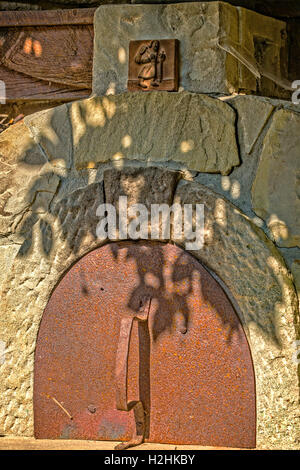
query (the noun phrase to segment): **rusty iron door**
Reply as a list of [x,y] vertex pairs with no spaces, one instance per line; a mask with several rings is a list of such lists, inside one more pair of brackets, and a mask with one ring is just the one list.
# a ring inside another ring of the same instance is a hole
[[147,242],[122,242],[108,244],[86,255],[71,268],[56,287],[45,310],[40,327],[35,355],[34,394],[34,428],[36,438],[56,438],[124,441],[123,448],[143,441],[211,446],[250,448],[255,447],[255,380],[250,350],[244,331],[231,303],[221,287],[206,269],[192,256],[175,245]]

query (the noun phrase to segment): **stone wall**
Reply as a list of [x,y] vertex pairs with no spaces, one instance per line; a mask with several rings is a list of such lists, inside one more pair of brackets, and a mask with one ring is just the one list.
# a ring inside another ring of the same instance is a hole
[[[119,194],[126,194],[131,202],[156,202],[205,203],[206,232],[204,249],[192,253],[217,276],[233,297],[249,342],[254,363],[257,391],[257,444],[259,448],[299,448],[299,387],[294,343],[299,334],[298,300],[295,291],[295,281],[282,256],[291,250],[287,259],[295,264],[298,274],[297,218],[289,215],[300,209],[295,169],[299,135],[293,127],[299,124],[300,110],[289,103],[254,97],[239,96],[226,101],[191,93],[173,94],[154,92],[150,94],[127,94],[98,97],[58,107],[29,117],[2,133],[0,137],[1,171],[1,309],[0,332],[1,350],[0,383],[1,390],[0,433],[16,435],[33,435],[32,393],[34,352],[37,332],[44,309],[55,285],[72,264],[84,254],[106,242],[96,238],[96,208],[101,201],[114,201]],[[278,170],[288,182],[288,191],[278,183],[274,187],[260,178]],[[161,112],[176,117],[171,124],[163,115],[158,124],[157,111],[161,104]],[[210,140],[206,128],[209,123],[217,136]],[[276,150],[277,160],[268,157],[273,145]],[[275,203],[280,198],[287,198],[284,206]],[[273,211],[280,221],[279,226],[274,223]],[[144,119],[134,119],[136,109]],[[278,165],[284,154],[284,170]],[[146,136],[153,136],[149,148]]]
[[[14,2],[4,1],[0,1],[0,8],[6,9],[29,8],[39,8],[78,7],[84,7],[93,5],[98,6],[102,4],[108,4],[113,3],[117,4],[126,3],[179,3],[183,0],[101,0],[31,0],[25,0]],[[299,0],[263,0],[259,2],[256,0],[230,0],[227,2],[233,5],[245,7],[266,15],[277,17],[294,17],[299,16]]]
[[196,179],[227,198],[236,205],[258,225],[262,228],[270,239],[275,243],[285,259],[289,268],[293,270],[293,265],[300,258],[299,233],[298,221],[300,216],[299,179],[300,164],[299,153],[300,107],[289,102],[249,96],[239,96],[225,100],[238,113],[237,129],[239,141],[240,156],[242,164],[234,169],[228,177],[200,174]]
[[249,94],[260,94],[265,96],[290,97],[290,85],[285,84],[288,74],[288,51],[286,31],[286,23],[242,8],[236,8],[224,2],[208,2],[181,3],[162,5],[104,5],[96,10],[94,21],[95,26],[93,88],[95,94],[119,93],[126,90],[128,69],[128,44],[130,40],[142,40],[154,38],[162,39],[166,38],[179,40],[179,75],[180,89],[194,92],[225,95],[242,92]]
[[[289,50],[286,65],[285,78],[289,83],[300,78],[300,67],[298,58],[300,50],[298,36],[300,11],[298,2],[289,2],[288,9],[282,0],[269,0],[259,3],[248,0],[233,0],[224,3],[248,8],[259,13],[275,17],[282,20],[280,24],[286,24],[288,35],[287,46]],[[217,65],[208,63],[210,57],[200,48],[200,52],[196,58],[194,68],[191,75],[195,77],[203,75],[202,80],[203,87],[198,89],[195,82],[191,88],[187,87],[190,91],[211,92],[228,92],[240,89],[249,89],[265,96],[278,96],[288,99],[291,94],[291,90],[280,90],[265,77],[257,90],[257,84],[254,76],[248,76],[245,83],[245,76],[250,75],[241,64],[239,74],[243,74],[245,84],[231,83],[232,77],[228,76],[228,86],[221,82],[217,88],[215,83],[220,80],[224,71],[220,68],[213,79],[212,66]],[[38,2],[33,1],[7,2],[0,0],[0,10],[34,10],[88,7],[110,4],[125,4],[136,3],[147,3],[147,0],[142,0],[137,2],[128,0],[88,0],[80,1],[58,0]],[[5,106],[1,106],[1,112],[9,115],[8,119],[15,118],[20,114],[28,115],[33,109],[37,111],[63,103],[56,102],[47,101],[19,102]],[[261,31],[256,15],[251,12],[247,23],[255,24],[260,30],[259,35],[266,30],[264,23]],[[262,20],[269,23],[268,29],[272,31],[277,21],[271,18]],[[207,42],[207,31],[203,30],[204,36],[199,38],[199,43]],[[149,3],[179,3],[170,0],[158,1],[153,0]],[[215,50],[214,55],[215,59],[219,62],[221,51]],[[195,6],[187,7],[197,10],[202,2],[195,1]],[[228,73],[232,67],[233,58],[227,60],[229,67]],[[278,67],[280,62],[278,56],[275,61]],[[101,79],[95,76],[95,84]],[[199,25],[204,21],[200,16]],[[238,75],[233,71],[232,75],[236,77]],[[213,58],[211,50],[208,54]],[[203,61],[203,69],[199,62]],[[207,88],[207,82],[212,84]],[[225,23],[228,17],[225,16]],[[96,75],[99,73],[96,68]],[[103,84],[107,85],[104,79]],[[248,49],[249,44],[245,44]]]
[[[32,401],[34,353],[39,324],[52,291],[66,271],[83,255],[107,241],[96,238],[96,209],[101,202],[113,202],[121,195],[127,195],[130,203],[203,203],[205,207],[205,241],[203,249],[192,253],[217,277],[233,300],[249,341],[255,370],[257,401],[257,448],[300,448],[299,397],[300,376],[296,359],[295,341],[300,339],[298,298],[300,294],[300,107],[288,101],[248,95],[214,97],[183,90],[177,93],[156,92],[106,94],[106,85],[98,96],[60,106],[28,116],[0,134],[0,279],[1,301],[0,332],[0,434],[32,436],[33,432],[33,405]],[[96,76],[101,63],[99,59],[95,68],[95,86],[100,85]],[[175,241],[183,245],[186,240]]]

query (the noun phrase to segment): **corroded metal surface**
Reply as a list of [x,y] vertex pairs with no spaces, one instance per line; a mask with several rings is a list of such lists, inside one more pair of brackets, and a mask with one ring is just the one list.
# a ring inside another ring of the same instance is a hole
[[151,298],[146,297],[141,299],[139,312],[135,316],[125,317],[121,319],[120,332],[116,357],[116,409],[123,411],[134,411],[136,426],[135,434],[130,441],[117,445],[115,450],[123,450],[141,444],[145,438],[146,428],[145,410],[144,409],[143,402],[139,398],[134,401],[128,402],[127,381],[128,383],[128,367],[129,351],[132,328],[135,318],[139,323],[148,321],[151,303]]
[[129,441],[134,434],[136,423],[133,413],[117,410],[115,370],[120,330],[122,319],[138,317],[142,299],[151,298],[148,322],[132,322],[128,359],[127,402],[140,400],[145,410],[145,441],[230,447],[255,447],[255,388],[253,368],[248,344],[240,322],[229,300],[219,285],[197,260],[176,246],[143,242],[122,242],[109,244],[86,255],[66,274],[54,291],[44,313],[39,332],[35,357],[34,405],[35,421],[35,437],[42,438],[98,439]]

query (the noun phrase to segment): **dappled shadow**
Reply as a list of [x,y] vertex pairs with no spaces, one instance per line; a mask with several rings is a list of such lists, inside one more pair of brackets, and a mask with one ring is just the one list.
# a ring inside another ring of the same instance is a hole
[[[223,339],[232,355],[237,343],[241,345],[241,354],[245,354],[245,336],[240,322],[224,292],[214,279],[200,264],[196,259],[175,245],[140,240],[136,242],[122,241],[108,244],[115,263],[111,264],[108,259],[105,265],[105,269],[125,271],[132,282],[126,307],[135,315],[139,314],[145,298],[150,298],[150,308],[148,322],[138,322],[139,380],[139,397],[144,405],[146,420],[145,438],[149,438],[151,419],[151,392],[152,388],[151,377],[155,376],[155,370],[152,369],[151,354],[152,347],[162,339],[162,345],[165,340],[177,343],[181,335],[196,335],[210,342],[208,349],[217,351],[217,356]],[[162,368],[169,368],[167,354],[158,359],[163,362]],[[207,329],[208,333],[203,333],[199,328],[199,316],[203,328]],[[113,287],[113,294],[118,298],[118,288]],[[185,354],[184,350],[178,347],[177,354]],[[119,292],[125,290],[129,287],[120,285]],[[250,368],[247,372],[249,376],[253,373]],[[183,363],[182,367],[188,367],[188,363]],[[214,322],[217,317],[219,322]],[[123,308],[120,304],[121,313]]]
[[[36,158],[35,153],[31,157],[30,148],[19,165],[38,171],[37,176],[27,191],[26,197],[29,203],[18,226],[18,234],[24,238],[18,254],[19,258],[29,256],[34,249],[34,232],[39,234],[41,255],[50,258],[55,252],[55,243],[57,236],[73,255],[81,256],[81,244],[89,236],[91,250],[103,242],[97,240],[96,229],[99,218],[95,215],[98,205],[106,201],[101,165],[97,163],[99,168],[87,165],[83,171],[84,176],[70,164],[69,155],[62,153],[62,145],[61,136],[56,132],[57,124],[52,117],[48,126],[50,131],[45,132],[39,145],[41,158]],[[172,283],[186,283],[183,290],[168,292],[163,272],[163,256],[157,254],[157,262],[153,264],[151,255],[147,255],[147,265],[142,268],[137,257],[137,267],[140,281],[139,286],[133,289],[129,304],[133,311],[137,311],[141,292],[144,291],[158,302],[157,309],[160,313],[155,316],[155,339],[165,332],[171,330],[174,318],[182,332],[188,328],[190,308],[187,298],[192,294],[193,270],[189,271],[181,265],[180,259],[176,261]],[[104,97],[99,105],[93,105],[94,114],[84,108],[77,107],[79,127],[74,129],[74,135],[66,137],[74,139],[74,144],[98,126],[103,126],[119,112],[108,97]],[[162,190],[163,195],[165,190],[164,183],[158,182],[156,187],[147,187],[148,181],[144,178],[140,179],[135,188],[134,176],[126,181],[120,179],[118,183],[122,194],[132,196],[132,187],[141,197],[140,202],[147,198],[147,206],[152,201],[162,203],[167,201],[155,199],[155,192]],[[207,243],[212,244],[218,237],[218,226],[227,231],[227,224],[225,202],[220,198],[216,198],[214,210],[214,222],[206,228]],[[225,320],[222,303],[206,286],[201,285],[204,298],[219,314],[226,328],[229,343],[237,326]],[[105,168],[115,167],[125,174],[127,162],[121,155],[124,149],[133,145],[131,136],[125,133],[120,142],[119,156],[108,165],[104,164]],[[280,342],[276,332],[275,315],[270,315],[270,325],[266,331],[266,321],[259,317],[251,319],[280,346]],[[236,201],[241,197],[241,187],[238,181],[230,181],[229,177],[220,177],[224,191],[231,191],[232,198]],[[184,141],[177,143],[184,154],[193,148],[192,142]],[[82,293],[88,295],[88,279]],[[57,166],[56,146],[60,161]],[[250,300],[248,304],[255,303],[257,299]],[[173,195],[176,187],[174,179]],[[165,311],[173,311],[168,316]],[[130,249],[127,256],[135,256],[130,254]],[[90,174],[93,174],[92,184]],[[67,190],[69,184],[72,190]],[[274,280],[277,274],[273,272]],[[117,246],[111,249],[117,250]],[[66,147],[71,143],[67,142]]]
[[118,242],[110,244],[110,248],[116,262],[121,252],[127,251],[124,261],[132,259],[136,267],[137,285],[133,286],[127,306],[134,312],[139,312],[141,299],[147,297],[151,299],[152,303],[151,334],[154,342],[162,335],[167,332],[171,334],[177,331],[184,335],[188,332],[190,319],[194,315],[207,313],[208,317],[212,312],[219,317],[224,327],[224,333],[229,344],[235,331],[239,336],[242,331],[238,317],[233,313],[233,309],[223,290],[206,270],[200,264],[196,259],[175,245],[163,244],[156,242],[140,241],[136,242]]
[[[266,274],[272,293],[268,295],[268,300],[260,299],[262,290],[256,289],[259,282],[251,281],[249,289],[245,283],[246,273],[256,265],[263,285],[264,280],[262,264],[255,255],[254,263],[248,263],[247,257],[253,256],[254,251],[247,250],[240,232],[245,226],[231,227],[226,204],[220,196],[203,201],[211,205],[208,209],[213,216],[206,228],[206,256],[196,253],[200,259],[205,258],[207,267],[218,272],[218,264],[228,263],[225,282],[237,284],[234,293],[240,296],[242,316],[238,317],[231,302],[220,286],[195,258],[174,245],[143,241],[115,241],[108,246],[116,262],[126,245],[126,260],[132,260],[136,270],[136,282],[131,286],[126,308],[135,315],[141,306],[141,300],[145,295],[151,297],[151,313],[148,326],[141,323],[138,328],[139,378],[139,398],[143,401],[146,411],[146,437],[150,430],[151,390],[150,355],[152,347],[156,347],[167,338],[171,347],[175,341],[184,341],[193,330],[195,319],[201,323],[195,331],[204,331],[209,339],[209,344],[221,343],[221,351],[242,343],[245,351],[245,336],[241,322],[246,329],[250,322],[263,331],[261,336],[271,340],[277,347],[281,347],[276,316],[277,312],[275,303],[282,303],[281,308],[288,304],[286,286],[273,265],[268,265]],[[96,229],[99,219],[96,215],[98,205],[109,200],[101,167],[85,169],[82,174],[73,167],[69,168],[69,157],[61,152],[61,141],[57,135],[60,161],[59,166],[55,166],[55,138],[51,143],[51,152],[46,153],[47,139],[43,135],[44,141],[40,148],[44,160],[48,160],[44,170],[41,159],[25,157],[19,164],[38,172],[25,194],[28,204],[17,227],[18,235],[24,239],[18,254],[20,262],[25,264],[32,254],[39,253],[42,265],[44,256],[50,264],[56,256],[57,245],[60,250],[56,263],[61,259],[61,274],[82,256],[103,244],[103,240],[97,240]],[[146,174],[136,182],[132,171],[127,179],[120,178],[114,187],[110,179],[111,193],[127,195],[134,202],[146,203],[147,207],[152,203],[172,202],[179,177],[175,178],[170,191],[170,200],[152,198],[159,190],[165,198],[167,181],[156,180],[152,187]],[[90,302],[92,291],[98,290],[100,303],[103,288],[100,275],[98,284],[91,284],[91,279],[83,271],[80,281],[80,289],[75,294],[82,297],[83,307],[80,313],[86,313],[85,306]],[[192,365],[198,370],[210,369],[210,360],[217,360],[223,368],[223,358],[216,355],[215,350],[204,363],[192,364],[191,360],[186,369],[193,374]],[[122,174],[126,175],[128,161],[119,157],[107,167],[117,167]],[[110,339],[108,324],[107,331],[103,328],[101,341],[118,341],[117,333]],[[83,113],[81,119],[86,122],[82,132],[87,134],[94,125]],[[120,150],[133,143],[130,135],[125,134],[122,139]],[[222,247],[222,253],[230,252],[227,259],[222,259],[210,246]],[[241,188],[233,182],[230,188],[234,197],[239,198]],[[122,287],[121,283],[110,287],[116,300]],[[240,284],[237,272],[242,266],[244,279]],[[189,150],[191,143],[181,144],[183,151]],[[254,230],[251,234],[253,246],[257,242]],[[82,361],[90,359],[88,347]],[[209,350],[208,346],[200,344],[204,354]],[[81,329],[82,317],[78,321],[74,327]],[[165,251],[169,248],[171,258],[166,260]],[[233,283],[229,282],[228,273],[233,272]],[[208,253],[214,253],[216,259],[210,261]],[[263,373],[261,364],[258,359],[259,374]],[[50,294],[50,290],[44,293],[46,300]],[[232,370],[237,371],[236,364],[232,363]],[[74,295],[73,304],[76,312],[76,300]],[[117,198],[111,197],[110,201],[115,203]],[[183,352],[190,349],[182,346]],[[103,116],[109,120],[108,112]],[[239,249],[234,251],[235,242]],[[215,328],[217,321],[219,330]],[[38,237],[41,243],[36,243]]]

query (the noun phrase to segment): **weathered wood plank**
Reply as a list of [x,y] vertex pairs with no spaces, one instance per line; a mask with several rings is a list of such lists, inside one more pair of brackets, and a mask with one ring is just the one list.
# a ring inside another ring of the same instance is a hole
[[22,73],[41,80],[58,83],[80,89],[85,88],[91,88],[92,84],[92,72],[93,30],[93,26],[89,25],[84,26],[80,25],[72,25],[68,26],[27,28],[23,30],[4,35],[3,50],[4,54],[0,60],[2,64],[11,70]]
[[4,66],[0,64],[0,79],[4,81],[6,85],[6,101],[8,104],[20,101],[39,101],[43,100],[56,101],[71,101],[71,100],[87,98],[91,93],[91,89],[77,89],[59,84],[42,81],[31,77],[24,74],[9,70]]
[[0,80],[4,81],[6,85],[7,102],[44,100],[55,101],[61,100],[65,101],[84,98],[90,95],[92,86],[93,38],[94,34],[93,25],[93,17],[95,9],[84,9],[80,10],[0,12]]
[[17,27],[36,26],[81,25],[92,25],[95,11],[95,8],[87,8],[83,9],[52,10],[24,11],[0,11],[0,28],[5,27]]

